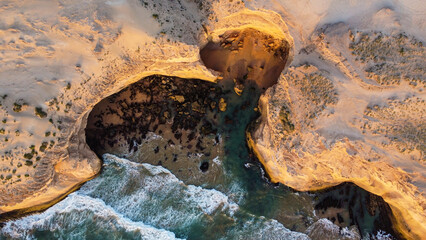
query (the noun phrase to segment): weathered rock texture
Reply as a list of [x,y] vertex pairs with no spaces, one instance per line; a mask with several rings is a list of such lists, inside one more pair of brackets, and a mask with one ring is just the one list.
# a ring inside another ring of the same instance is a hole
[[[262,114],[255,129],[249,133],[249,143],[261,160],[273,182],[279,182],[301,191],[317,190],[337,185],[343,182],[351,182],[372,193],[382,197],[390,206],[395,218],[393,222],[396,229],[408,238],[419,239],[426,235],[426,211],[424,157],[425,131],[424,120],[426,116],[425,95],[414,79],[411,86],[401,81],[393,86],[379,85],[360,75],[363,65],[356,62],[357,55],[349,50],[354,48],[352,33],[343,27],[333,26],[333,30],[320,32],[318,37],[313,37],[309,45],[301,49],[297,61],[280,79],[278,85],[270,89],[261,98],[259,104]],[[367,55],[378,51],[377,48],[383,48],[381,59],[385,59],[388,52],[384,50],[395,37],[386,37],[387,41],[381,46],[382,36],[365,50],[362,54]],[[383,66],[375,72],[383,79],[395,78],[395,72],[383,73]],[[425,56],[423,47],[418,48],[413,54]],[[403,79],[405,82],[411,73],[418,77],[418,72],[404,73]],[[369,67],[370,74],[376,71]],[[417,46],[414,40],[409,43]]]

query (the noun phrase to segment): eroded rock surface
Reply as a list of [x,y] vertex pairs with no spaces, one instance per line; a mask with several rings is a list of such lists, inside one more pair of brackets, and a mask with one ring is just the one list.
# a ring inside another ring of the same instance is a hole
[[219,42],[210,42],[200,50],[201,59],[207,67],[217,71],[221,72],[224,79],[230,79],[234,81],[236,92],[240,94],[244,87],[245,81],[254,81],[261,88],[265,90],[275,84],[281,73],[288,62],[289,59],[291,39],[281,39],[251,28],[237,31],[228,31],[219,36]]
[[184,79],[161,76],[152,76],[143,79],[121,91],[103,100],[95,106],[89,116],[86,129],[87,143],[101,158],[104,153],[109,153],[126,158],[135,162],[143,162],[163,166],[172,171],[177,176],[189,184],[219,184],[216,180],[222,179],[223,172],[219,159],[222,149],[220,136],[217,130],[218,113],[224,110],[219,108],[222,90],[217,84],[195,79]]
[[[409,238],[420,239],[425,235],[425,188],[424,143],[425,95],[422,89],[423,80],[419,80],[420,70],[410,71],[402,71],[403,75],[396,77],[397,71],[383,72],[399,61],[405,62],[404,58],[413,58],[415,62],[414,66],[424,64],[417,61],[418,55],[424,56],[423,47],[415,40],[408,42],[409,37],[381,36],[371,32],[357,35],[375,37],[377,41],[362,43],[351,39],[351,32],[343,26],[334,26],[332,31],[323,30],[317,38],[313,37],[311,43],[301,50],[296,64],[290,67],[287,73],[282,75],[277,85],[267,91],[260,101],[262,116],[255,131],[251,131],[252,137],[249,141],[257,152],[272,180],[300,190],[318,190],[345,182],[352,182],[370,192],[380,196],[389,204],[395,217],[393,221],[395,228]],[[385,46],[402,44],[405,42],[413,57],[401,52],[399,57],[384,50]],[[383,64],[375,68],[370,54],[376,51]],[[375,79],[380,85],[371,81],[374,74],[381,76]],[[360,56],[369,63],[357,63]],[[367,67],[368,78],[360,74]],[[389,66],[382,62],[389,58]],[[327,64],[334,63],[335,68]]]

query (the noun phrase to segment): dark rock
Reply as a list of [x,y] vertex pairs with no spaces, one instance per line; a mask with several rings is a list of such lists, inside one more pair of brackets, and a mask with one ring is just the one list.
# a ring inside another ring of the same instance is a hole
[[344,221],[343,217],[338,213],[337,214],[337,218],[339,223],[343,223]]
[[200,170],[203,172],[206,172],[207,171],[209,167],[209,163],[207,162],[202,162],[200,166]]

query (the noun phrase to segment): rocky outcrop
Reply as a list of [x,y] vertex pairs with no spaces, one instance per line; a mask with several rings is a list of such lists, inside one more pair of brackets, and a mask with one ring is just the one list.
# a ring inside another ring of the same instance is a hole
[[[39,62],[54,59],[68,60],[53,70],[59,75],[50,80],[53,85],[63,78],[69,79],[69,83],[49,90],[52,98],[39,100],[47,117],[29,116],[26,125],[39,126],[36,132],[25,132],[25,136],[30,136],[41,143],[26,145],[17,140],[10,143],[8,136],[18,130],[8,123],[6,141],[0,145],[8,147],[3,150],[11,149],[0,164],[9,174],[2,176],[3,183],[0,187],[0,214],[4,218],[44,209],[58,201],[86,181],[96,176],[100,169],[101,163],[99,159],[87,145],[84,131],[90,111],[100,101],[145,77],[157,74],[210,81],[215,81],[217,76],[206,68],[200,59],[199,50],[210,39],[217,39],[217,34],[246,28],[261,29],[265,26],[269,34],[276,33],[283,37],[281,29],[283,23],[279,15],[271,12],[243,10],[244,6],[239,3],[219,3],[201,5],[195,15],[192,4],[175,2],[162,5],[151,2],[146,7],[134,2],[123,2],[117,5],[107,4],[103,1],[94,1],[90,4],[57,4],[61,7],[52,6],[51,12],[57,11],[60,19],[40,17],[40,25],[30,27],[32,31],[25,31],[25,26],[39,16],[30,14],[23,19],[26,21],[11,26],[24,35],[23,39],[35,38],[37,34],[45,34],[51,37],[51,41],[43,41],[44,47],[36,48],[44,59],[38,59],[35,65],[22,65],[26,72],[40,71]],[[22,157],[29,148],[37,157],[37,163],[28,167],[28,175],[14,174],[16,170],[9,167],[22,161]],[[19,81],[6,91],[20,92],[32,85],[42,81],[36,77],[32,79],[17,76]],[[34,110],[33,103],[16,102],[26,114]],[[2,101],[1,114],[5,114],[14,107],[13,102]],[[35,150],[43,145],[46,137],[51,144],[44,153]],[[12,14],[21,7],[29,7],[12,4],[5,12]],[[144,18],[133,21],[141,16],[142,11]],[[21,44],[33,44],[23,40]],[[225,110],[225,104],[219,104],[221,108]],[[172,11],[179,8],[190,10]],[[182,26],[176,30],[174,24]],[[77,51],[79,56],[70,55]],[[93,16],[85,19],[86,15]],[[176,24],[183,21],[187,23]],[[54,24],[56,28],[50,28]]]
[[[362,132],[354,130],[354,121],[359,115],[348,110],[361,107],[363,103],[358,99],[361,106],[341,105],[349,103],[349,98],[330,73],[323,72],[312,66],[290,67],[289,73],[281,77],[278,85],[268,90],[265,95],[261,97],[259,104],[262,114],[255,129],[249,133],[248,141],[265,168],[273,182],[280,182],[297,190],[304,191],[318,190],[337,185],[344,182],[351,182],[368,191],[383,198],[389,205],[394,216],[393,223],[396,230],[400,232],[406,237],[413,239],[421,239],[426,233],[426,229],[423,224],[426,220],[424,186],[418,171],[407,172],[402,169],[422,169],[421,164],[407,152],[395,152],[392,144],[376,145],[377,135],[387,137],[390,133],[386,131],[376,131],[375,135],[371,135],[366,131]],[[378,128],[385,129],[388,124],[396,119],[392,117],[388,119],[373,117],[361,117],[367,125],[371,124]],[[424,113],[413,108],[409,111],[404,106],[405,116],[408,122],[416,122],[424,117]],[[389,114],[388,108],[386,115],[380,114],[379,117],[394,116],[399,112]],[[310,85],[299,84],[304,81],[308,81]],[[374,115],[368,112],[372,109],[366,111],[370,116]]]

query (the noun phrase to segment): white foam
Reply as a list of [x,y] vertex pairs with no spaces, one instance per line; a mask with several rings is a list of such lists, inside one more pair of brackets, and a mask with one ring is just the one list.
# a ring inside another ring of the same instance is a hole
[[[77,192],[71,194],[64,200],[40,214],[36,214],[13,221],[9,221],[0,231],[1,235],[13,238],[33,238],[32,234],[34,230],[62,231],[66,230],[71,223],[74,227],[87,221],[87,216],[93,216],[94,221],[102,224],[106,231],[115,231],[122,229],[130,233],[137,233],[145,239],[176,239],[174,233],[162,229],[158,229],[140,222],[134,222],[119,213],[99,199],[95,199],[88,196],[82,195]],[[80,233],[78,229],[73,234],[84,236],[84,229]],[[88,212],[85,214],[81,213]]]
[[380,240],[388,240],[395,239],[391,236],[393,235],[388,234],[385,232],[381,230],[379,230],[376,235],[375,238],[375,239]]
[[219,160],[219,156],[216,157],[212,160],[214,164],[215,163],[217,166],[221,166],[221,162],[222,163],[220,159]]
[[[160,209],[169,207],[161,203],[161,198],[174,198],[187,207],[183,208],[176,207],[169,209],[168,216],[175,216],[175,218],[185,218],[184,220],[192,221],[191,219],[205,214],[212,215],[219,210],[231,216],[238,209],[238,205],[229,200],[226,195],[214,189],[205,189],[201,187],[192,185],[186,185],[168,170],[161,166],[156,166],[145,163],[136,163],[108,154],[104,154],[104,170],[103,175],[89,182],[79,190],[85,194],[98,196],[103,199],[116,209],[125,214],[136,217],[137,213],[131,209],[138,209],[150,206],[149,204],[158,204]],[[137,182],[138,186],[134,186],[134,189],[129,190],[129,183]],[[152,212],[151,222],[158,221]],[[162,216],[166,216],[164,210],[157,213]],[[160,194],[156,199],[152,199],[156,194]],[[192,216],[182,216],[182,214],[191,214]],[[110,184],[114,184],[115,186],[112,190]],[[120,176],[115,172],[110,171],[119,171]],[[106,194],[100,194],[105,190]],[[192,208],[191,212],[186,209]],[[118,163],[118,167],[113,165]]]
[[[0,232],[0,236],[20,238],[25,237],[32,238],[35,231],[58,232],[64,236],[71,235],[80,238],[86,238],[87,229],[94,226],[103,230],[117,234],[121,232],[140,236],[145,239],[175,239],[175,234],[163,229],[176,230],[183,234],[195,223],[205,221],[213,221],[215,215],[219,213],[227,216],[237,221],[233,214],[241,209],[238,205],[230,200],[228,196],[214,189],[205,189],[201,187],[192,185],[186,185],[168,170],[160,166],[155,166],[144,163],[137,163],[105,153],[104,158],[104,169],[101,175],[85,184],[80,190],[69,195],[66,199],[50,208],[44,212],[9,222]],[[277,239],[306,239],[306,235],[290,231],[277,221],[255,216],[245,212],[243,214],[249,217],[242,228],[237,226],[224,236],[229,239],[234,237],[247,236],[251,239],[258,239],[266,235],[270,239],[281,235]]]
[[244,223],[243,228],[231,233],[234,237],[234,238],[241,239],[241,236],[244,236],[244,239],[257,239],[280,240],[306,240],[311,239],[306,235],[302,233],[293,232],[284,227],[282,224],[275,220],[267,220],[262,217],[260,218],[264,221],[258,221],[258,219],[253,219]]
[[225,206],[223,205],[228,205],[228,197],[222,193],[218,191],[213,189],[209,190],[204,189],[198,186],[189,185],[187,189],[187,194],[188,192],[190,201],[197,203],[200,208],[204,212],[207,214],[212,215],[216,210],[220,209]]
[[320,239],[329,237],[331,239],[360,239],[360,235],[356,227],[352,226],[350,229],[346,227],[345,228],[341,228],[329,220],[325,218],[322,218],[317,221],[309,227],[306,231],[307,234],[312,238],[316,239]]

